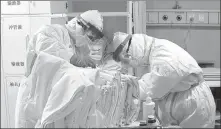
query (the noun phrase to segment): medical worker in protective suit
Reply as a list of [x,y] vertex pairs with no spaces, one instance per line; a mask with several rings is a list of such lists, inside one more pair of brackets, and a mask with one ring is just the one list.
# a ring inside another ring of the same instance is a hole
[[[103,29],[103,18],[100,13],[96,10],[90,10],[83,13],[69,21],[68,24],[62,25],[55,24],[51,25],[47,25],[40,28],[33,36],[28,45],[27,55],[26,74],[25,72],[26,77],[22,81],[19,90],[16,104],[15,121],[15,127],[32,127],[36,124],[37,120],[36,121],[31,119],[34,114],[28,113],[29,117],[25,115],[27,111],[32,112],[39,112],[31,109],[31,107],[24,106],[31,101],[33,96],[29,96],[32,94],[31,90],[34,90],[34,87],[40,86],[48,80],[51,80],[50,75],[48,79],[45,77],[49,71],[43,71],[46,74],[39,75],[41,71],[33,72],[33,67],[36,59],[40,53],[45,53],[49,55],[53,55],[53,58],[60,58],[76,66],[83,67],[95,67],[95,61],[100,60],[102,55],[97,54],[93,54],[95,50],[93,46],[97,42],[104,36],[101,32]],[[39,77],[44,75],[45,79],[41,80],[41,84],[37,83],[34,77],[35,76]],[[21,118],[25,118],[33,122],[26,124],[24,122]],[[42,106],[35,102],[38,107]],[[52,58],[49,64],[54,61]],[[36,101],[40,98],[38,96],[35,101]],[[44,98],[45,101],[48,98]],[[55,66],[58,64],[54,64]],[[29,83],[31,79],[31,83]],[[102,47],[102,45],[99,46]],[[44,62],[41,63],[44,64]],[[47,87],[44,88],[47,89]]]
[[158,106],[162,114],[158,114],[159,119],[164,126],[176,125],[185,128],[213,128],[215,125],[215,112],[216,108],[213,96],[209,87],[206,83],[203,77],[203,71],[198,65],[195,59],[183,49],[177,45],[165,39],[160,39],[156,38],[143,34],[136,34],[130,35],[122,32],[118,32],[114,34],[113,43],[109,47],[109,51],[113,51],[113,59],[126,67],[131,67],[135,68],[144,65],[150,65],[150,72],[145,74],[139,79],[138,83],[139,83],[141,99],[145,100],[147,96],[151,97],[152,99]]
[[[67,24],[63,25],[54,24],[50,25],[46,25],[42,27],[36,32],[28,45],[27,56],[27,68],[31,67],[34,56],[34,54],[40,52],[40,51],[59,57],[68,61],[74,65],[76,66],[85,67],[95,67],[94,60],[100,60],[102,56],[97,56],[92,53],[97,50],[92,50],[94,44],[100,39],[103,37],[102,31],[103,29],[103,18],[100,13],[96,10],[90,10],[83,13],[69,21]],[[26,74],[30,74],[30,69],[27,69]],[[91,47],[88,47],[88,43]]]

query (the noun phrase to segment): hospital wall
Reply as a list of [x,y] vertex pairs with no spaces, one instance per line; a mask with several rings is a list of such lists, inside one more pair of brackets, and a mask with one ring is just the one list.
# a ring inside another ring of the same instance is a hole
[[[188,36],[187,41],[187,51],[200,63],[214,63],[214,67],[219,68],[220,68],[220,27],[218,26],[215,27],[203,26],[194,27],[194,26],[190,28],[189,38]],[[147,26],[147,34],[158,38],[164,38],[172,41],[182,47],[184,47],[184,41],[188,30],[188,26],[183,27],[159,26]],[[188,10],[220,10],[220,0],[177,0],[179,5],[181,9]],[[175,0],[147,0],[146,3],[147,10],[150,10],[155,9],[153,10],[162,9],[169,9],[171,10],[174,6],[176,2]]]

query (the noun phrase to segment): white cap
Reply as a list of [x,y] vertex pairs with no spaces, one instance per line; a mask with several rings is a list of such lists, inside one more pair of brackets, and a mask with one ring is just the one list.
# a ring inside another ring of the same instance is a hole
[[101,31],[103,30],[103,18],[101,14],[100,14],[98,10],[89,10],[85,12],[80,15],[86,22],[90,23],[95,26],[95,27]]
[[[85,12],[81,14],[80,13],[81,18],[85,20],[87,22],[93,25],[98,29],[101,31],[103,30],[103,18],[101,14],[96,10],[90,10]],[[70,28],[71,26],[70,32],[72,28],[73,30],[74,29],[77,21],[77,17],[76,17],[72,19],[68,22],[67,26],[68,25]]]

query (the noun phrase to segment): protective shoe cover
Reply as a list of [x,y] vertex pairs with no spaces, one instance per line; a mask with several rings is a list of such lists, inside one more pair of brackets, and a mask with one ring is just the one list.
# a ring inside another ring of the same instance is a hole
[[[104,84],[109,85],[109,89],[101,91],[106,88],[100,85],[95,85],[98,70],[89,68],[85,69],[76,67],[72,65],[68,62],[60,58],[41,52],[36,56],[36,58],[30,74],[23,82],[20,87],[16,106],[16,127],[34,128],[34,127],[38,128],[59,127],[63,128],[96,127],[114,127],[119,126],[123,119],[127,124],[135,121],[138,114],[139,106],[139,95],[138,86],[134,80],[129,79],[128,83],[121,84],[119,77],[112,82],[112,84]],[[123,89],[125,90],[120,90],[119,88]],[[106,103],[101,104],[102,102]]]
[[[163,104],[159,104],[160,109],[163,109],[162,113],[164,116],[164,118],[170,118],[170,115],[166,112],[172,112],[177,124],[183,128],[188,127],[197,128],[204,127],[213,128],[215,119],[215,110],[216,108],[213,96],[212,97],[211,91],[205,83],[203,78],[203,74],[202,70],[198,65],[196,61],[187,52],[177,45],[167,40],[154,38],[150,36],[142,34],[134,34],[132,38],[131,45],[129,52],[132,57],[146,59],[142,64],[149,63],[150,65],[150,72],[143,75],[139,81],[140,93],[141,99],[145,99],[149,95],[154,101],[161,101],[165,103]],[[125,39],[126,35],[117,32],[116,37],[121,43]],[[162,119],[162,123],[167,124],[173,123],[173,120]],[[167,105],[164,110],[164,105],[171,102],[174,103],[170,111]],[[178,94],[174,96],[175,102],[169,94]],[[197,120],[195,123],[194,119]]]

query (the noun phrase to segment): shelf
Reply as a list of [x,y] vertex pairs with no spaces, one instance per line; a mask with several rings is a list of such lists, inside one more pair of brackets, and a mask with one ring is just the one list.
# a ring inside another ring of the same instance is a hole
[[[83,12],[77,12],[75,13],[70,13],[54,14],[5,14],[1,15],[2,18],[11,17],[54,17],[52,18],[59,17],[73,17],[77,16]],[[131,17],[131,14],[128,12],[99,12],[103,15],[101,16],[111,16],[109,17],[114,16],[116,16],[123,17],[121,16],[125,17],[123,16]]]
[[[130,13],[128,12],[99,12],[103,15],[101,16],[130,16]],[[69,17],[74,17],[80,14],[81,13],[83,12],[78,12],[76,13],[70,13],[64,14]]]
[[192,25],[188,24],[151,24],[147,23],[146,26],[149,27],[220,27],[220,24],[190,24]]
[[186,9],[148,9],[150,10],[146,10],[146,12],[204,12],[211,13],[216,12],[220,12],[220,10],[200,10]]

